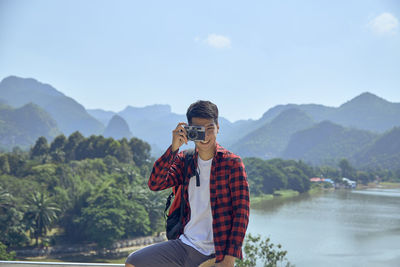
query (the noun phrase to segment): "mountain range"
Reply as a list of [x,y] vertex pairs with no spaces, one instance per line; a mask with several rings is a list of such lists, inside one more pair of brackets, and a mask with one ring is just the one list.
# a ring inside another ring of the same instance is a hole
[[4,150],[18,146],[24,149],[29,148],[41,135],[51,140],[61,133],[58,129],[56,121],[47,113],[37,105],[32,103],[29,103],[19,108],[14,108],[5,104],[0,104],[0,148]]
[[75,131],[80,131],[83,135],[100,134],[104,131],[104,125],[96,119],[89,115],[85,108],[75,100],[58,91],[50,85],[39,82],[37,80],[29,78],[25,79],[14,76],[10,76],[2,80],[0,84],[0,99],[5,100],[8,105],[17,108],[32,102],[39,106],[51,116],[56,121],[59,128],[65,135],[69,135]]
[[[348,158],[359,167],[374,164],[385,167],[381,159],[391,162],[400,155],[398,151],[390,148],[388,141],[398,137],[398,126],[400,126],[400,103],[393,103],[370,93],[366,92],[337,107],[331,107],[315,104],[298,104],[279,105],[267,110],[259,120],[243,120],[232,122],[224,118],[219,118],[220,130],[217,142],[243,157],[260,157],[266,159],[277,157],[299,159],[315,164],[334,164],[341,158]],[[50,140],[60,133],[67,135],[79,130],[85,136],[100,134],[118,139],[136,137],[142,139],[151,144],[153,156],[159,156],[171,143],[171,132],[179,122],[186,121],[185,115],[173,113],[169,105],[155,105],[143,107],[128,106],[120,112],[107,111],[100,109],[86,109],[76,101],[60,92],[50,85],[42,83],[34,79],[11,76],[0,81],[0,144],[3,149],[10,149],[16,145],[26,147],[33,144],[36,138],[43,135]],[[14,117],[22,109],[36,110],[26,123],[16,123]],[[400,162],[395,165],[399,168]]]

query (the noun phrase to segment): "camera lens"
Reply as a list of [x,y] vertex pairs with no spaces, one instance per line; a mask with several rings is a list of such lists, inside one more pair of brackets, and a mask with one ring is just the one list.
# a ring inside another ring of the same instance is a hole
[[196,130],[192,130],[188,132],[188,138],[191,140],[195,140],[197,138],[198,134]]

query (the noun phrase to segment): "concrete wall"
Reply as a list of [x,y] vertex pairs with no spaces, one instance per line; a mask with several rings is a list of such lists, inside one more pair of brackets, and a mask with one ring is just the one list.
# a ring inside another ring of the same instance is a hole
[[[54,262],[39,262],[19,261],[0,261],[0,267],[122,267],[125,265],[123,264],[112,264],[92,263],[76,263]],[[211,259],[207,261],[198,266],[200,267],[214,267],[215,261],[215,259]]]
[[39,262],[19,261],[0,261],[0,267],[121,267],[125,265],[123,264],[111,264],[91,263],[76,263],[54,262]]

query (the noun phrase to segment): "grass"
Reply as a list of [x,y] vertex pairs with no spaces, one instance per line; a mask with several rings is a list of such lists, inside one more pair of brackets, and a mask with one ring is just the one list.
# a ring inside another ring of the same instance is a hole
[[400,183],[392,182],[382,182],[380,183],[379,184],[379,185],[385,188],[390,189],[396,188],[400,188]]
[[262,194],[258,196],[253,197],[252,196],[250,201],[253,208],[261,207],[265,204],[272,201],[289,199],[297,196],[300,194],[296,191],[292,190],[278,190],[273,193],[275,194]]

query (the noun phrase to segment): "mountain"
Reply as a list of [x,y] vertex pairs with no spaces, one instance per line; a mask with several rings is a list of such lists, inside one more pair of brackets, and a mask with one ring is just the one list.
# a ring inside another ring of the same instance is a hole
[[328,120],[340,125],[381,133],[391,129],[396,126],[400,126],[400,103],[393,103],[388,101],[373,94],[367,92],[363,93],[338,107],[327,107],[322,105],[312,104],[303,104],[299,105],[295,104],[279,105],[270,109],[265,113],[259,121],[266,122],[270,121],[283,111],[294,108],[297,108],[305,112],[317,122]]
[[128,125],[124,119],[120,116],[118,115],[114,115],[111,119],[103,134],[104,137],[111,137],[115,139],[119,139],[126,138],[128,139],[132,138],[132,133],[131,133]]
[[400,126],[400,103],[392,103],[371,93],[364,93],[360,95],[342,105],[333,113],[328,118],[328,119],[338,124],[345,126],[368,130],[382,133],[396,126]]
[[[341,157],[348,157],[361,166],[364,161],[370,164],[388,158],[385,162],[393,162],[397,157],[388,144],[385,149],[390,152],[385,154],[378,149],[378,145],[388,139],[395,145],[397,141],[395,131],[391,132],[393,127],[400,127],[400,103],[393,103],[370,93],[364,93],[337,107],[328,107],[316,104],[292,104],[276,106],[266,111],[260,119],[231,122],[223,117],[219,118],[220,129],[218,137],[219,143],[242,156],[253,156],[265,158],[278,157],[297,158],[318,164],[336,160]],[[17,144],[27,147],[33,143],[40,134],[49,139],[55,136],[55,132],[68,135],[77,130],[87,136],[93,134],[102,134],[116,138],[135,136],[151,144],[153,156],[159,156],[171,143],[171,133],[178,123],[186,121],[186,115],[173,113],[169,105],[155,105],[143,107],[128,106],[119,113],[98,109],[87,110],[72,98],[66,96],[50,85],[41,83],[36,80],[10,76],[0,81],[0,144],[8,148]]]
[[15,146],[19,146],[22,148],[26,149],[35,143],[38,137],[42,136],[46,137],[49,142],[60,133],[55,120],[39,106],[32,103],[29,103],[19,108],[15,108],[2,104],[0,106],[0,147],[5,150],[9,151]]
[[[152,145],[153,154],[158,156],[164,152],[171,143],[172,137],[172,130],[175,129],[179,122],[187,122],[186,115],[173,113],[170,105],[162,105],[158,104],[144,107],[135,107],[129,106],[117,114],[126,120],[134,135],[148,142]],[[218,142],[222,145],[226,147],[230,144],[236,142],[237,139],[245,135],[255,129],[256,125],[253,120],[244,120],[233,123],[223,117],[219,117],[219,121],[220,129],[218,137]]]
[[109,122],[114,115],[116,115],[116,113],[112,111],[107,111],[100,109],[87,109],[87,112],[94,118],[99,121],[104,125],[108,125]]
[[126,120],[134,136],[144,140],[150,144],[154,150],[160,153],[165,151],[171,143],[172,137],[172,130],[175,129],[178,123],[186,121],[186,116],[172,113],[170,105],[150,105],[152,106],[140,107],[135,107],[129,106],[117,114]]
[[279,157],[282,152],[286,147],[292,134],[296,132],[310,127],[314,122],[304,111],[295,108],[283,111],[269,123],[266,124],[248,134],[242,138],[229,148],[233,151],[243,157],[255,157],[268,158]]
[[319,164],[334,164],[342,158],[350,158],[361,149],[377,138],[377,134],[368,131],[351,128],[346,128],[328,121],[323,121],[310,128],[295,133],[291,138],[285,150],[282,155],[284,159],[300,159],[304,161],[318,165]]
[[220,116],[219,120],[220,128],[218,136],[218,140],[222,145],[226,147],[230,147],[236,143],[240,139],[260,127],[261,124],[259,120],[240,120],[233,123],[227,120]]
[[307,113],[314,121],[319,122],[327,119],[335,110],[335,108],[331,107],[327,107],[322,105],[312,104],[303,104],[299,105],[295,104],[289,104],[285,105],[278,105],[270,109],[266,112],[265,112],[260,120],[260,121],[265,122],[270,122],[282,112],[286,110],[293,109],[299,109]]
[[392,130],[388,131],[372,142],[369,145],[364,147],[357,153],[352,157],[353,162],[358,166],[366,168],[378,168],[394,170],[400,170],[400,127],[394,127]]
[[88,114],[84,107],[73,99],[63,94],[50,85],[41,83],[34,79],[28,78],[20,78],[15,76],[11,76],[4,79],[0,82],[0,98],[4,99],[10,105],[14,107],[20,107],[31,102],[37,104],[54,118],[59,128],[65,135],[69,135],[73,132],[78,131],[87,136],[93,134],[101,134],[104,130],[104,126],[98,121]]

